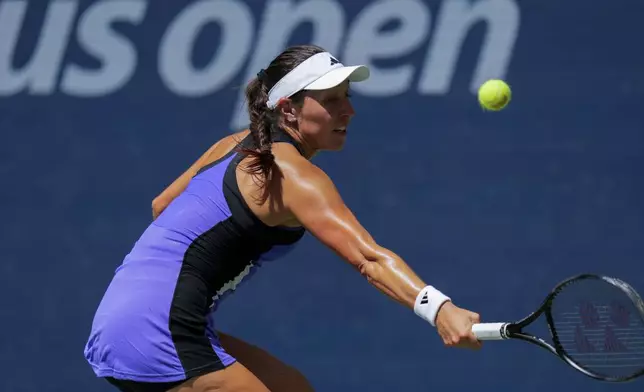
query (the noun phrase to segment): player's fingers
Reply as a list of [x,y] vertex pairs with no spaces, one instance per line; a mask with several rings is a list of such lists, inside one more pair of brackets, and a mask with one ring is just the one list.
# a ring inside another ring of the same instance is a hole
[[478,350],[482,348],[482,342],[481,342],[476,339],[475,340],[475,341],[471,343],[470,348],[476,350]]
[[469,312],[469,317],[471,322],[474,324],[480,323],[480,321],[481,319],[479,314],[474,312]]
[[478,339],[474,333],[471,333],[470,336],[470,340],[472,344],[474,349],[479,349],[483,346],[481,345],[484,343],[479,340]]
[[471,349],[473,350],[477,350],[481,348],[482,347],[482,343],[474,336],[469,337],[469,336],[466,338],[461,340],[457,346],[463,348]]
[[458,347],[476,350],[481,348],[482,344],[476,337],[475,335],[470,333],[465,335],[461,337],[457,345]]

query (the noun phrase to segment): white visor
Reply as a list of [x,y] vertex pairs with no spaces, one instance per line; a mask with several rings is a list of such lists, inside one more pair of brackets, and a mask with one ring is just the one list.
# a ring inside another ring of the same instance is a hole
[[278,81],[269,92],[267,106],[272,109],[276,107],[280,99],[289,97],[302,90],[322,90],[332,88],[339,85],[346,80],[353,82],[360,82],[369,78],[370,73],[369,68],[363,65],[351,66],[345,66],[336,59],[329,52],[322,52],[312,56],[300,64]]

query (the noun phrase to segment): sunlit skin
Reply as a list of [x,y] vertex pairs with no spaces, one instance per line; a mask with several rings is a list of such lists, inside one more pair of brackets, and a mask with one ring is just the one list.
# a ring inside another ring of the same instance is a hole
[[310,159],[319,151],[340,151],[344,145],[347,134],[346,130],[355,112],[350,100],[349,82],[347,81],[331,89],[325,90],[307,91],[303,93],[304,97],[302,102],[297,103],[289,99],[282,99],[278,107],[282,115],[284,129],[292,135],[304,148],[305,158]]
[[[350,100],[349,83],[345,82],[329,90],[308,91],[296,100],[284,98],[278,104],[282,128],[302,145],[304,156],[289,143],[273,143],[272,148],[276,166],[272,181],[268,182],[269,198],[259,203],[261,192],[257,179],[244,171],[247,159],[242,160],[237,169],[236,175],[241,193],[249,207],[258,218],[270,226],[303,226],[315,237],[356,269],[376,288],[394,300],[412,310],[419,291],[427,285],[397,254],[377,244],[343,201],[332,181],[322,170],[309,160],[320,151],[336,151],[341,149],[351,131],[347,130],[355,112]],[[201,392],[215,387],[222,391],[255,390],[260,391],[279,390],[283,387],[265,388],[278,382],[293,382],[284,390],[303,391],[313,390],[296,374],[292,377],[281,377],[279,381],[269,374],[259,382],[256,372],[251,372],[239,362],[224,370],[199,377],[172,391]],[[471,324],[479,322],[479,315],[446,302],[441,308],[436,319],[437,330],[445,345],[475,349],[481,344],[471,332]],[[202,167],[224,156],[250,131],[246,130],[224,138],[214,145],[189,169],[153,201],[153,213],[155,217],[186,187],[191,178]],[[248,349],[238,348],[232,355],[239,358],[253,356]]]

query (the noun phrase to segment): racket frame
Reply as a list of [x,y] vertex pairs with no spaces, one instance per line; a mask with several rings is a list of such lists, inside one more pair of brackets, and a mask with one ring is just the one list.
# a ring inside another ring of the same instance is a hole
[[[625,377],[613,377],[597,374],[586,369],[567,354],[560,341],[555,328],[551,308],[554,298],[567,286],[580,280],[595,279],[604,281],[622,290],[633,302],[640,312],[640,317],[644,317],[644,302],[634,289],[626,283],[618,279],[600,275],[585,273],[568,278],[555,286],[536,310],[519,321],[506,323],[487,323],[478,325],[499,325],[499,336],[482,340],[501,340],[513,339],[522,340],[536,345],[543,348],[585,375],[598,380],[610,382],[624,382],[632,380],[644,374],[644,369]],[[548,328],[553,344],[550,344],[543,339],[523,330],[543,314],[545,316]]]

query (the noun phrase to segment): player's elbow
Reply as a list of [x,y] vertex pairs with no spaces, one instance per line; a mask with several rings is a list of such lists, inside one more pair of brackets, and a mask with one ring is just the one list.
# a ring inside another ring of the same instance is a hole
[[374,262],[372,261],[364,260],[358,267],[358,269],[361,275],[369,280],[372,280],[372,276],[374,275]]
[[363,261],[358,267],[360,274],[365,277],[368,281],[375,282],[380,282],[382,279],[383,270],[386,266],[394,261],[380,255],[371,255],[371,257],[363,257]]
[[157,197],[151,202],[152,212],[153,218],[156,219],[163,211],[168,205],[168,200],[162,197]]
[[365,241],[356,246],[355,259],[353,263],[361,274],[370,281],[377,281],[380,277],[383,265],[384,264],[388,263],[388,259],[383,252],[379,251],[380,247],[370,239]]

